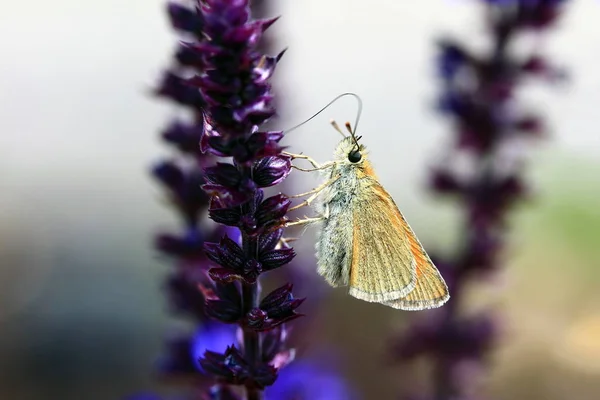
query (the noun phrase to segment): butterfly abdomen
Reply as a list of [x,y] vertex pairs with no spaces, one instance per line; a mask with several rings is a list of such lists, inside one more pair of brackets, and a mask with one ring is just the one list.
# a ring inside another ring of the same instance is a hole
[[[357,183],[354,174],[345,174],[325,190],[320,201],[315,204],[317,212],[321,214],[328,214],[328,218],[322,223],[318,236],[316,248],[316,254],[318,267],[317,271],[331,286],[348,286],[349,280],[353,232],[352,227],[352,200]],[[332,176],[338,172],[334,170]]]

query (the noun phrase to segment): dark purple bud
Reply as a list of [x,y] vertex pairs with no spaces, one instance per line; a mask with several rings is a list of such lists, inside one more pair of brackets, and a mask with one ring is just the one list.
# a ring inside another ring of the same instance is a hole
[[242,217],[238,206],[234,208],[209,208],[209,217],[215,222],[229,226],[238,226],[240,223]]
[[156,94],[162,96],[167,97],[183,105],[192,107],[198,109],[203,109],[204,101],[200,92],[197,88],[189,84],[186,79],[180,77],[171,72],[166,72],[163,77],[161,82],[156,90]]
[[264,234],[259,237],[259,254],[270,251],[275,248],[275,247],[279,242],[283,234],[283,229],[280,229]]
[[267,309],[277,305],[287,300],[291,300],[293,296],[292,293],[293,285],[290,283],[288,283],[273,291],[262,300],[260,306],[261,309]]
[[211,351],[205,351],[204,358],[200,358],[199,362],[203,370],[222,379],[231,384],[239,384],[245,381],[249,376],[248,366],[241,353],[233,344],[232,346],[228,346],[224,354]]
[[194,43],[189,43],[181,42],[176,51],[174,56],[177,61],[183,66],[192,67],[197,70],[203,69],[205,61],[202,53],[196,49]]
[[204,168],[205,175],[208,182],[213,183],[227,187],[236,187],[241,182],[242,176],[240,172],[234,165],[225,163],[216,163],[216,165],[212,167]]
[[204,239],[197,230],[191,230],[184,236],[177,236],[169,234],[162,234],[157,236],[156,241],[156,247],[164,253],[172,256],[185,258],[187,259],[201,257],[203,254],[203,247]]
[[184,180],[184,172],[175,163],[171,162],[162,162],[154,167],[153,172],[154,176],[170,189],[174,191],[178,190],[181,186]]
[[296,314],[294,310],[300,306],[305,299],[294,299],[292,293],[291,293],[293,285],[289,283],[273,291],[264,298],[260,304],[260,308],[268,313],[270,319],[279,319],[283,322],[292,319],[294,319],[301,316],[301,314]]
[[451,172],[445,169],[437,169],[432,172],[431,187],[438,192],[443,193],[452,193],[456,192],[461,189],[462,186]]
[[274,115],[275,115],[275,111],[271,105],[272,96],[266,95],[243,107],[236,109],[233,114],[234,120],[238,122],[247,121],[253,125],[261,125]]
[[233,165],[218,162],[216,166],[205,169],[206,177],[210,183],[202,186],[203,189],[212,196],[217,196],[226,207],[235,207],[245,203],[252,198],[257,188],[255,183],[249,178],[243,177],[242,173]]
[[[232,94],[239,92],[242,88],[242,82],[239,78],[223,75],[221,71],[207,71],[205,75],[196,77],[192,79],[194,85],[201,88],[208,95],[206,101],[210,104],[216,106],[223,104],[223,95],[232,96]],[[240,104],[232,104],[232,106],[236,106]]]
[[211,268],[209,271],[209,275],[215,282],[220,283],[230,283],[236,280],[243,280],[243,276],[238,272],[234,270],[225,268]]
[[223,144],[223,140],[213,126],[204,120],[204,130],[202,136],[200,140],[200,149],[202,153],[206,153],[208,151],[218,156],[223,157],[228,155],[223,151],[227,151],[227,148]]
[[176,3],[170,2],[167,5],[167,10],[172,26],[176,29],[182,31],[199,34],[202,30],[203,24],[202,15],[197,10],[193,10]]
[[238,385],[243,385],[249,388],[263,389],[267,386],[272,385],[275,381],[277,377],[277,370],[273,367],[266,363],[260,363],[255,366],[250,366],[237,348],[231,346],[227,348],[224,354],[208,351],[200,361],[202,368],[206,371],[218,377],[229,384]]
[[[253,134],[247,139],[241,136],[224,137],[217,135],[209,124],[206,128],[205,133],[201,140],[201,149],[212,153],[219,156],[233,157],[238,164],[250,166],[254,161],[259,160],[265,157],[278,156],[283,148],[277,144],[283,135],[282,132],[257,132]],[[281,169],[285,165],[278,165],[282,162],[278,160],[277,168]],[[282,172],[272,172],[276,175]]]
[[258,64],[253,71],[253,80],[255,84],[264,83],[272,76],[278,61],[277,57],[271,57],[263,56]]
[[264,327],[266,323],[268,318],[268,313],[258,308],[255,308],[248,312],[246,319],[246,325],[251,329],[259,330]]
[[256,212],[256,219],[259,226],[263,226],[265,227],[273,225],[280,221],[285,215],[291,203],[291,202],[284,194],[280,194],[268,198],[260,204]]
[[468,106],[463,97],[459,94],[454,92],[448,91],[440,96],[438,103],[438,108],[441,112],[450,114],[454,114],[459,116],[465,113],[466,109]]
[[166,289],[170,304],[170,309],[173,313],[191,315],[202,321],[205,317],[205,299],[201,291],[198,290],[198,281],[201,279],[196,279],[188,274],[187,270],[181,269],[171,274],[168,278],[166,284]]
[[236,285],[222,284],[217,282],[214,286],[214,293],[218,299],[225,300],[234,303],[241,303],[241,296],[239,291]]
[[230,301],[222,300],[207,300],[205,309],[207,315],[220,321],[226,323],[236,323],[243,315],[241,307],[241,302],[234,303]]
[[244,253],[238,245],[226,235],[221,240],[219,244],[213,243],[205,243],[204,247],[208,258],[215,262],[223,267],[233,270],[241,271],[244,265]]
[[236,207],[247,202],[247,201],[251,199],[256,189],[256,187],[251,179],[244,179],[237,188],[228,188],[224,186],[210,184],[202,185],[202,189],[211,196],[219,197],[223,203],[229,207]]
[[465,51],[465,50],[455,43],[449,42],[444,42],[440,44],[441,48],[438,63],[439,72],[442,78],[447,79],[452,79],[460,68],[467,62],[469,57]]
[[212,37],[221,37],[225,31],[236,26],[243,25],[248,22],[249,17],[248,4],[248,0],[237,0],[233,2],[208,1],[202,7],[203,12],[206,20],[206,31],[211,34]]
[[[264,19],[256,21],[255,22],[255,23],[260,25],[262,31],[264,32],[274,24],[281,17],[278,17],[280,16],[268,19]],[[277,58],[277,62],[280,59],[282,54],[280,54]]]
[[207,42],[199,42],[194,45],[194,48],[201,53],[203,53],[205,57],[221,53],[227,51],[225,48],[216,44]]
[[244,25],[231,29],[224,34],[222,40],[227,43],[235,46],[240,44],[253,45],[257,43],[262,36],[262,29],[254,23],[249,23],[251,24]]
[[270,132],[256,132],[247,140],[247,146],[250,152],[259,158],[279,155],[282,149],[277,143],[283,138],[283,131],[272,131]]
[[256,163],[253,170],[253,179],[258,187],[269,187],[277,184],[287,177],[291,170],[291,160],[289,157],[281,156],[275,156],[271,157],[267,157],[263,158]]
[[262,266],[263,271],[267,271],[275,269],[280,267],[290,262],[294,258],[296,254],[292,248],[284,248],[286,249],[272,250],[261,255],[260,259]]
[[198,154],[200,151],[198,144],[202,136],[203,128],[201,125],[191,124],[186,124],[180,121],[175,121],[161,134],[164,140],[175,145],[181,152],[192,154]]

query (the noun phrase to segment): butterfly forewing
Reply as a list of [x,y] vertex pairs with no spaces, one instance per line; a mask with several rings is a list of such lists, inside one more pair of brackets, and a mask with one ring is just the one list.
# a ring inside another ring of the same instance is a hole
[[352,203],[353,231],[351,264],[350,266],[349,293],[353,296],[366,301],[382,303],[404,297],[412,291],[416,283],[416,267],[412,250],[404,232],[403,219],[397,207],[390,196],[376,180],[368,177],[362,177],[360,185],[367,185],[361,188],[362,196],[355,198]]

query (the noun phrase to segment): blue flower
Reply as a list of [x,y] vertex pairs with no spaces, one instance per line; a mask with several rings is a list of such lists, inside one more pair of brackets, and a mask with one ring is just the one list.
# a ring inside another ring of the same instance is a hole
[[280,370],[278,378],[276,382],[273,386],[267,388],[265,392],[267,400],[350,400],[358,398],[351,391],[349,387],[343,378],[332,370],[305,360],[301,360],[293,363]]
[[224,353],[227,347],[237,342],[236,333],[237,327],[216,322],[205,322],[198,330],[193,337],[190,352],[196,366],[201,372],[205,372],[198,361],[203,357],[206,350],[208,350],[220,353]]

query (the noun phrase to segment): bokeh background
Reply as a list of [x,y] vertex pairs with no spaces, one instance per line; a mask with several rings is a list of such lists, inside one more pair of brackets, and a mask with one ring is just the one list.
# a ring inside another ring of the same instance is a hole
[[[169,152],[158,140],[158,131],[178,110],[147,95],[153,83],[169,60],[176,39],[167,23],[163,0],[36,1],[0,4],[0,379],[0,399],[37,400],[119,399],[132,392],[158,387],[151,370],[163,347],[163,339],[171,324],[161,287],[168,265],[151,246],[153,234],[162,229],[176,229],[178,221],[164,203],[162,191],[147,173],[152,163]],[[534,36],[520,44],[524,52],[535,46],[569,69],[569,82],[556,86],[526,84],[520,93],[525,104],[543,112],[551,126],[550,138],[531,153],[527,175],[536,188],[536,197],[519,208],[511,217],[512,233],[503,274],[474,286],[473,306],[491,305],[503,316],[503,338],[492,358],[489,371],[478,385],[495,399],[596,399],[600,397],[600,137],[597,123],[600,94],[600,1],[572,0],[558,26],[541,41]],[[459,228],[458,211],[449,203],[437,201],[425,190],[425,177],[451,132],[448,124],[431,109],[438,89],[434,74],[435,39],[449,33],[476,46],[485,46],[480,6],[470,0],[373,1],[346,0],[272,1],[272,13],[284,15],[269,34],[275,48],[290,47],[276,74],[281,117],[274,124],[283,129],[305,119],[342,91],[359,92],[365,104],[360,130],[380,178],[427,247],[450,247]],[[393,399],[411,380],[426,384],[410,366],[390,366],[388,341],[413,315],[357,301],[337,290],[319,288],[320,306],[310,317],[316,348],[335,348],[341,371],[365,399]],[[356,104],[346,98],[284,140],[296,152],[304,152],[323,162],[329,158],[339,137],[328,125],[328,119],[354,120]],[[314,269],[312,233],[308,231],[297,245],[308,274]],[[288,186],[302,192],[316,183],[316,177],[291,177]],[[311,339],[307,337],[301,352],[310,353]],[[300,295],[311,296],[310,285]]]

